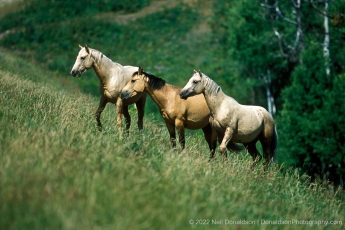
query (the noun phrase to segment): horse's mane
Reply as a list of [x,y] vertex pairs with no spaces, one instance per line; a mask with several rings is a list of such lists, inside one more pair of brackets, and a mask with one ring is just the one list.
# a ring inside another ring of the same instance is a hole
[[214,82],[214,81],[204,74],[203,75],[205,90],[207,90],[210,94],[214,95],[217,95],[220,90],[221,92],[221,87]]
[[[102,52],[95,49],[89,48],[91,50],[92,56],[95,60],[97,64],[98,63],[104,59],[108,61],[118,65],[122,67],[123,67],[122,65],[116,62],[115,62],[102,53]],[[93,53],[94,51],[96,54],[95,56]]]
[[[149,74],[145,72],[142,73],[149,79],[148,82],[149,85],[152,89],[157,90],[161,89],[166,83],[166,81],[161,78],[159,78],[151,74]],[[132,76],[134,76],[138,74],[138,71],[134,72]]]

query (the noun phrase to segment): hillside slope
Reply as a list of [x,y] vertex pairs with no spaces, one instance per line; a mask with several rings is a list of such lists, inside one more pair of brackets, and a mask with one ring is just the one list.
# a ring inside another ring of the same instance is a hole
[[[185,150],[171,149],[167,132],[162,121],[146,115],[144,132],[140,135],[134,125],[131,130],[129,137],[124,140],[119,140],[113,110],[107,109],[102,116],[104,131],[98,133],[92,115],[97,98],[70,90],[62,90],[61,83],[52,79],[46,81],[38,81],[34,79],[45,79],[47,73],[30,64],[15,66],[15,62],[7,59],[7,55],[2,55],[0,66],[0,229],[163,229],[205,229],[213,228],[222,229],[268,229],[267,221],[271,221],[270,227],[277,229],[307,229],[327,221],[342,221],[344,217],[344,202],[340,200],[341,195],[312,184],[308,185],[308,178],[295,172],[284,173],[280,168],[273,167],[264,174],[261,164],[252,172],[247,172],[252,161],[246,153],[236,155],[232,154],[225,163],[218,154],[214,162],[208,162],[208,152],[206,144],[201,135],[190,133],[187,137]],[[342,229],[340,222],[336,222],[332,225],[328,222],[328,229]],[[291,222],[284,224],[277,224],[278,220]],[[1,63],[13,63],[4,67]]]
[[[283,166],[275,166],[265,173],[260,165],[252,172],[247,171],[252,161],[248,154],[230,155],[228,161],[224,162],[217,153],[215,161],[208,163],[208,148],[200,132],[187,132],[186,149],[171,149],[167,131],[161,117],[152,116],[157,106],[149,103],[144,122],[145,129],[141,135],[137,132],[135,108],[130,108],[133,124],[128,138],[120,141],[116,124],[114,107],[109,105],[102,115],[104,130],[98,133],[93,115],[98,103],[98,81],[93,70],[89,71],[80,79],[70,78],[69,73],[81,43],[100,50],[110,58],[123,64],[139,65],[174,84],[182,86],[192,73],[193,69],[200,69],[217,77],[217,62],[213,55],[209,28],[210,6],[203,1],[183,0],[178,1],[149,1],[130,12],[121,10],[96,12],[85,3],[87,19],[83,13],[65,15],[52,6],[52,2],[36,1],[45,4],[36,6],[27,11],[18,11],[18,5],[12,5],[10,16],[0,20],[1,33],[11,31],[0,36],[0,144],[0,229],[207,229],[211,228],[224,229],[310,229],[310,226],[324,228],[335,229],[342,229],[344,222],[344,193],[311,183],[308,177]],[[50,10],[56,17],[40,17]],[[230,90],[231,86],[225,84],[224,91]],[[224,83],[225,79],[216,79]],[[229,75],[227,81],[232,82]]]
[[[223,91],[233,96],[241,103],[252,103],[250,91],[247,84],[239,86],[236,77],[237,68],[232,68],[225,77],[218,74],[225,69],[221,66],[222,60],[215,54],[224,47],[217,47],[213,40],[211,26],[212,20],[215,20],[212,13],[213,3],[197,0],[163,1],[146,1],[137,7],[110,10],[93,2],[85,4],[66,2],[62,5],[62,1],[50,2],[39,1],[25,8],[9,13],[0,19],[0,46],[7,50],[17,53],[35,63],[41,68],[50,70],[76,83],[83,92],[95,95],[99,95],[98,80],[93,70],[87,71],[79,81],[70,78],[69,74],[79,50],[79,44],[85,44],[100,51],[115,62],[125,65],[141,66],[147,71],[175,85],[183,86],[192,74],[194,69],[199,69],[215,80],[222,86]],[[158,115],[157,107],[150,101],[148,105],[149,110]],[[267,100],[263,100],[263,106]]]

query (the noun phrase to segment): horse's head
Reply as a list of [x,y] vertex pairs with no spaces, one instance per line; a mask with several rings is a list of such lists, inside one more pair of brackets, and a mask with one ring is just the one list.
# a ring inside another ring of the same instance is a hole
[[87,71],[87,70],[93,66],[94,60],[91,56],[92,55],[92,51],[85,44],[85,47],[83,47],[79,45],[79,46],[81,49],[79,52],[74,65],[70,73],[72,76],[77,77],[75,76],[81,77],[81,73],[82,74]]
[[140,93],[144,92],[145,88],[145,73],[144,73],[142,68],[140,66],[138,70],[138,71],[133,74],[131,79],[122,90],[121,97],[123,99],[127,99],[131,97],[135,96]]
[[187,98],[198,94],[203,93],[203,92],[205,88],[203,82],[203,74],[199,71],[195,71],[194,69],[194,73],[193,75],[189,80],[185,86],[181,91],[180,93],[180,97],[183,99],[187,99]]

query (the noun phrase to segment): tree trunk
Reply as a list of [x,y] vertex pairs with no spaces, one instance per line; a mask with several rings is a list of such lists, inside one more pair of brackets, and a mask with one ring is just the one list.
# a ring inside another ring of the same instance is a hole
[[324,19],[325,37],[323,51],[324,52],[325,62],[326,73],[327,77],[330,75],[330,53],[329,49],[330,41],[329,26],[329,22],[327,14],[328,4],[328,0],[325,0],[325,10]]

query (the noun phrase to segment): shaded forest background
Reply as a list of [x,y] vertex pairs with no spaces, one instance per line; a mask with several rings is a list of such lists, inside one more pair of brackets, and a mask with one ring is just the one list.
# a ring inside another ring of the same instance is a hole
[[[51,75],[46,78],[55,77],[69,88],[71,84],[84,93],[98,95],[98,79],[92,70],[83,75],[81,79],[74,79],[68,75],[79,50],[78,44],[85,44],[102,52],[111,59],[124,65],[142,66],[146,71],[164,79],[174,85],[183,86],[192,74],[194,69],[199,69],[218,83],[225,93],[233,97],[241,103],[260,105],[271,110],[276,119],[279,136],[279,160],[288,166],[297,167],[316,179],[328,179],[342,185],[345,173],[344,144],[345,121],[344,110],[345,100],[344,85],[345,51],[343,46],[345,38],[344,1],[338,0],[311,1],[307,0],[281,1],[259,0],[227,1],[223,0],[207,1],[190,0],[164,1],[147,0],[143,1],[130,0],[114,1],[105,0],[91,1],[40,1],[18,1],[0,7],[0,45],[3,49],[10,50],[40,68],[49,70]],[[150,100],[145,113],[159,114],[155,104]],[[14,72],[16,66],[9,66]]]

